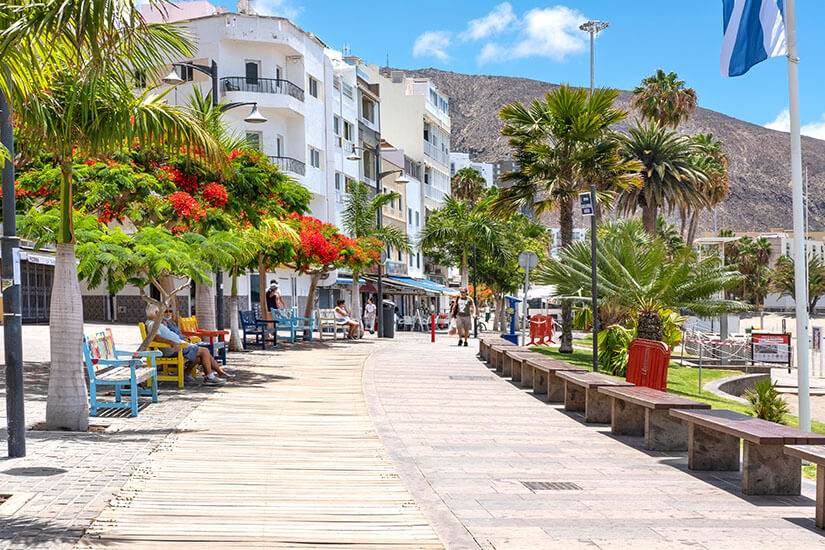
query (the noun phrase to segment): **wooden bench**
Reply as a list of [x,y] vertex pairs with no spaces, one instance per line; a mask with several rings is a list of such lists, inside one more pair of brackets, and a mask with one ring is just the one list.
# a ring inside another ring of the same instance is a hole
[[188,338],[191,342],[207,348],[212,356],[216,359],[221,361],[224,366],[227,362],[226,356],[227,348],[225,338],[229,333],[229,331],[213,331],[203,330],[198,327],[196,316],[180,317],[180,329],[182,334]]
[[806,460],[817,465],[816,490],[816,502],[815,523],[818,528],[825,529],[825,447],[821,446],[807,445],[787,445],[784,449],[785,454],[804,460]]
[[333,333],[333,339],[337,341],[338,335],[338,331],[340,330],[342,334],[342,339],[345,339],[347,334],[348,329],[344,323],[338,323],[334,309],[319,309],[318,314],[319,338],[322,339],[323,331],[326,328],[330,328]]
[[522,359],[527,358],[531,358],[538,353],[521,347],[513,347],[505,349],[501,359],[502,363],[502,372],[505,377],[511,377],[513,381],[521,381],[521,370]]
[[557,403],[564,401],[564,381],[556,376],[560,371],[587,372],[584,368],[556,359],[541,356],[537,353],[538,357],[533,357],[522,361],[522,386],[532,387],[534,394],[545,395],[548,402]]
[[647,387],[635,386],[602,386],[597,391],[610,397],[612,401],[611,409],[612,413],[611,429],[613,434],[634,435],[644,435],[646,449],[660,451],[683,451],[688,449],[688,428],[687,424],[669,414],[669,409],[675,408],[686,409],[711,409],[710,405]]
[[742,491],[748,495],[799,495],[801,488],[801,458],[784,454],[784,445],[796,445],[825,444],[825,435],[819,435],[727,410],[695,410],[671,409],[670,414],[688,423],[688,468],[692,470],[717,471],[738,471],[740,467],[740,439],[743,439],[742,468]]
[[570,411],[585,411],[585,421],[591,423],[611,423],[611,401],[609,397],[599,392],[598,388],[605,386],[631,386],[633,385],[623,380],[613,378],[599,373],[570,371],[560,371],[555,374],[564,381],[564,409]]
[[[170,348],[171,345],[153,341],[149,345],[149,350],[161,351],[161,355],[155,358],[155,365],[160,371],[157,376],[157,381],[168,381],[177,382],[179,388],[184,388],[185,361],[182,353],[182,349],[188,346],[187,342],[180,344],[181,348],[176,355],[168,356],[163,356],[162,353],[163,348]],[[142,340],[146,338],[147,334],[146,328],[144,323],[138,323]],[[198,377],[197,367],[191,367],[191,376]]]
[[495,368],[497,372],[503,372],[503,361],[504,351],[508,349],[515,349],[526,352],[527,348],[517,346],[509,342],[503,343],[496,343],[490,346],[490,359],[489,364],[491,368]]
[[[115,346],[111,330],[107,328],[104,332],[83,336],[83,351],[89,379],[90,415],[96,417],[100,408],[130,408],[133,417],[138,415],[138,395],[150,395],[153,403],[157,403],[157,371],[153,360],[161,355],[161,351],[119,351]],[[115,402],[99,402],[97,398],[97,387],[102,385],[115,387]],[[142,390],[138,388],[138,384],[152,380],[151,389]],[[123,395],[129,395],[129,401],[123,402]],[[144,358],[147,362],[144,366]]]

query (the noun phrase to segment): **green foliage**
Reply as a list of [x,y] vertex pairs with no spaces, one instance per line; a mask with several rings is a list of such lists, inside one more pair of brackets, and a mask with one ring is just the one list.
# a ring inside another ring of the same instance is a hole
[[387,225],[379,228],[377,224],[377,215],[382,208],[401,196],[395,192],[379,194],[371,198],[369,186],[359,181],[353,181],[348,184],[343,213],[343,227],[348,234],[354,237],[373,237],[382,241],[385,246],[389,246],[406,254],[413,250],[408,236],[395,226]]
[[660,313],[662,321],[663,335],[662,339],[672,350],[682,339],[682,327],[687,318],[678,314],[678,312],[668,309],[661,309]]
[[636,331],[632,328],[626,328],[620,325],[612,325],[604,329],[599,331],[598,340],[599,349],[598,354],[600,369],[611,374],[618,376],[625,376],[627,370],[629,345],[636,336]]
[[749,413],[758,418],[781,424],[785,423],[784,415],[789,412],[789,408],[786,402],[777,392],[775,382],[771,382],[770,377],[756,382],[754,389],[745,391],[745,397],[750,403]]
[[694,89],[685,87],[685,81],[679,79],[675,72],[665,73],[662,69],[658,69],[653,75],[643,79],[640,85],[633,90],[632,106],[640,111],[641,116],[646,120],[653,120],[663,127],[670,126],[675,128],[683,121],[687,121],[697,106],[697,96]]
[[457,171],[451,180],[451,195],[460,200],[474,201],[478,199],[483,192],[486,183],[482,175],[476,170],[468,166]]
[[[795,285],[794,262],[793,258],[788,256],[780,256],[776,261],[774,269],[770,275],[769,284],[772,291],[793,298],[795,294]],[[813,311],[822,295],[825,295],[825,263],[815,255],[810,255],[808,259],[808,291],[809,311]]]

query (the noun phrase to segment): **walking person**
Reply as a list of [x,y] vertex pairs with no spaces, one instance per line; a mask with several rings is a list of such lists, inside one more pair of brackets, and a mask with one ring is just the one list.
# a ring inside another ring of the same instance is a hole
[[458,345],[467,347],[472,324],[472,319],[476,314],[476,306],[473,300],[469,297],[467,288],[461,288],[459,296],[453,303],[451,310],[451,316],[455,319],[455,323],[459,337]]
[[375,334],[375,329],[376,314],[377,308],[373,301],[372,297],[369,297],[365,306],[364,323],[364,330],[370,332],[370,334]]

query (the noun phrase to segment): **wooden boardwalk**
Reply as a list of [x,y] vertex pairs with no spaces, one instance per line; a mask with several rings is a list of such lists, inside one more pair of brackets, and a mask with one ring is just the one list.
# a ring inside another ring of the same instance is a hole
[[354,344],[325,344],[273,354],[253,369],[255,381],[230,383],[197,408],[139,469],[79,542],[77,548],[102,548],[117,547],[165,549],[175,547],[206,548],[442,548],[442,544],[394,470],[373,427],[362,396],[361,365],[376,344],[361,342]]

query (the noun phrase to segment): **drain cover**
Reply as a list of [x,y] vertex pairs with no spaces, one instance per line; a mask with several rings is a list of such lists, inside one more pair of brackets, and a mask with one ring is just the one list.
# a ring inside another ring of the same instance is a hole
[[572,490],[582,490],[582,488],[575,483],[571,482],[556,482],[534,481],[523,481],[521,482],[524,486],[532,491],[547,490],[551,491]]
[[492,378],[488,376],[483,376],[461,375],[451,375],[449,378],[452,380],[480,381],[485,381],[492,380]]

